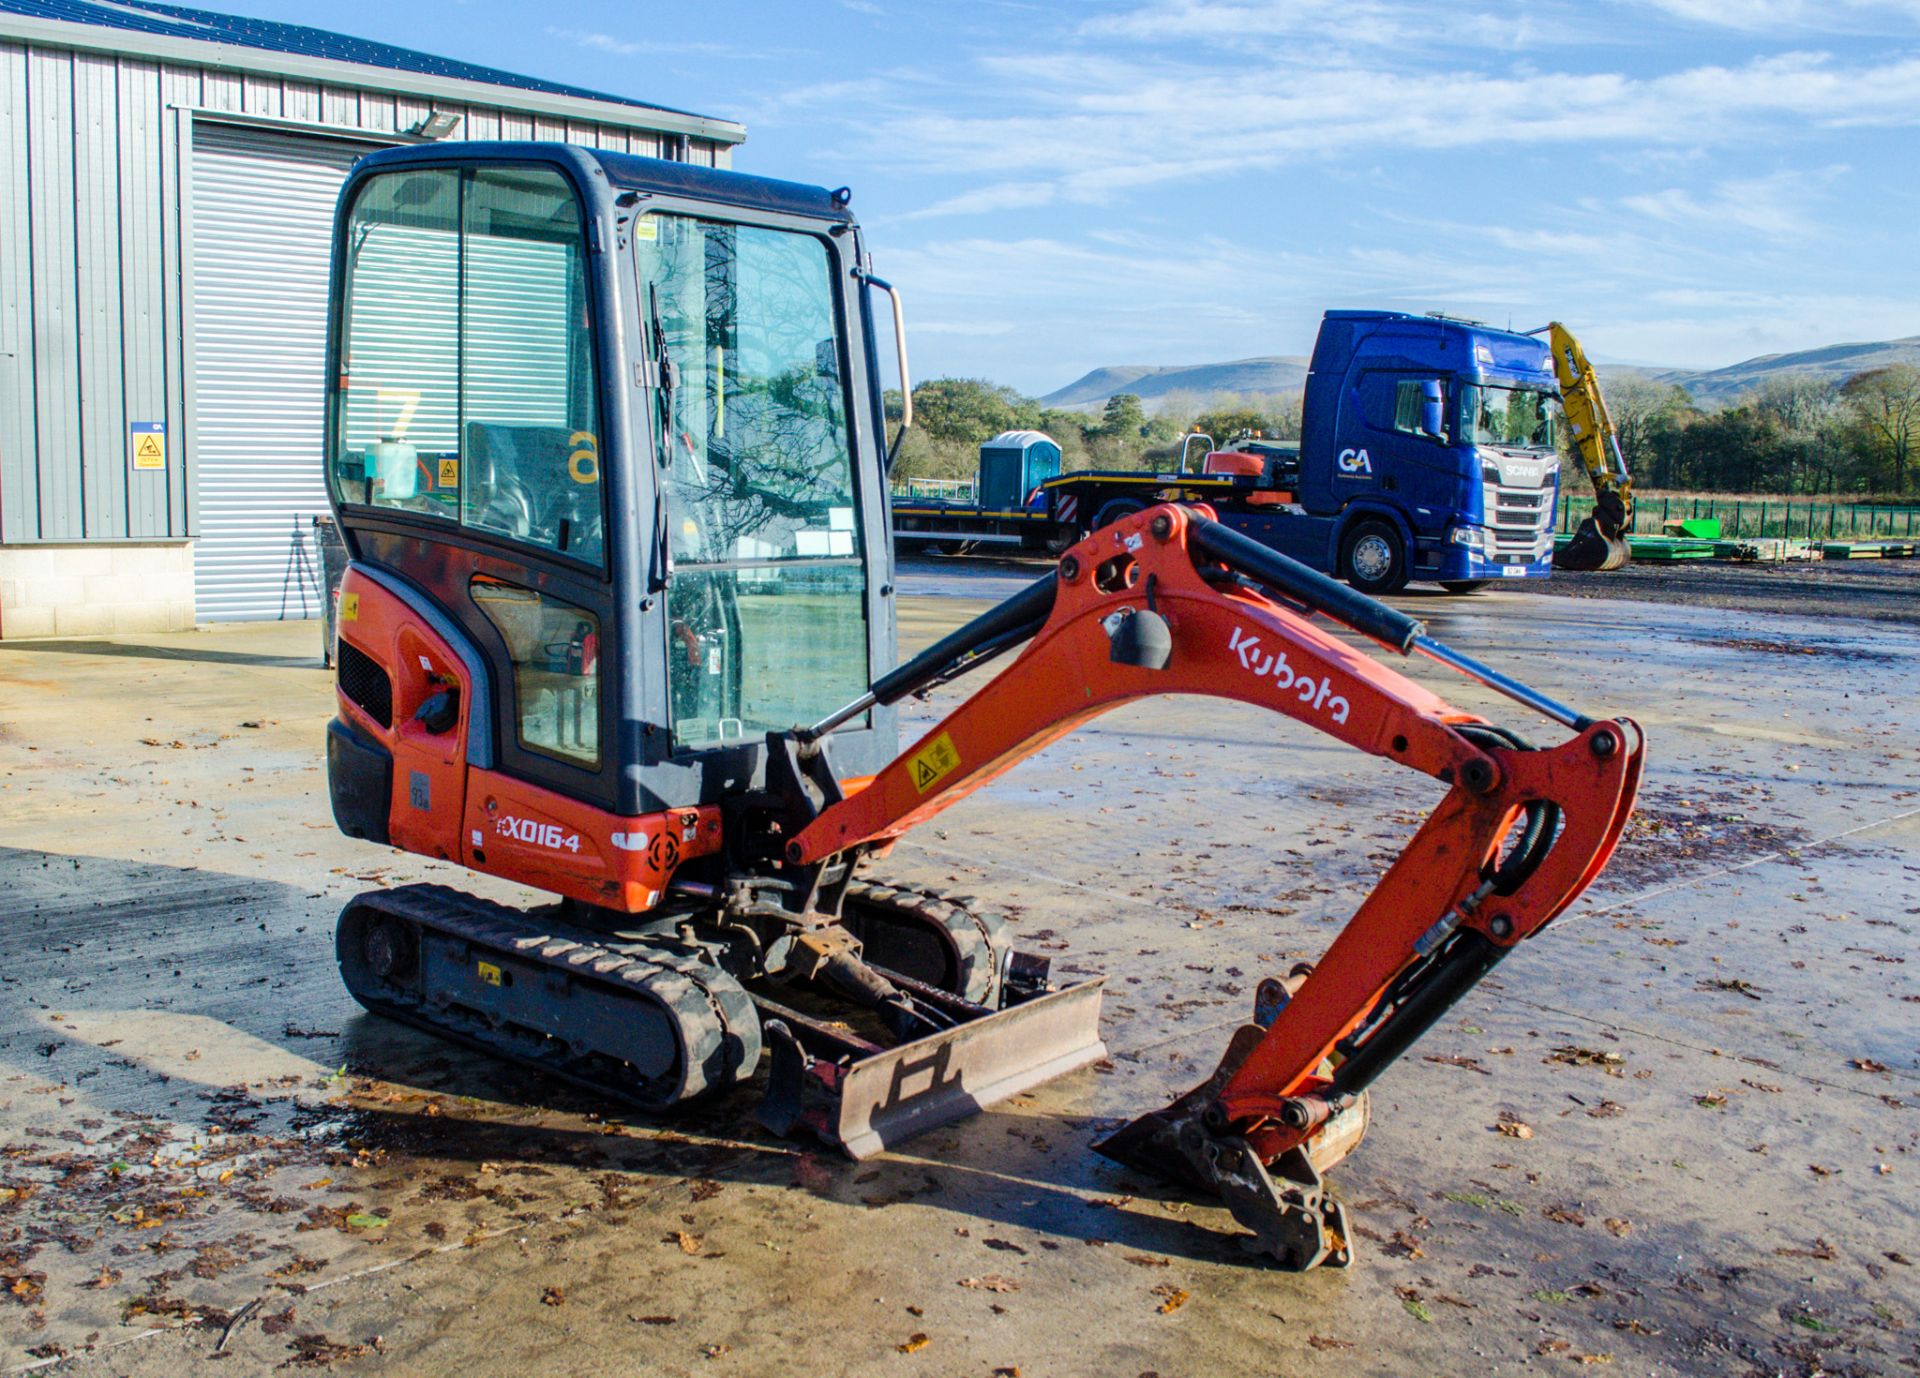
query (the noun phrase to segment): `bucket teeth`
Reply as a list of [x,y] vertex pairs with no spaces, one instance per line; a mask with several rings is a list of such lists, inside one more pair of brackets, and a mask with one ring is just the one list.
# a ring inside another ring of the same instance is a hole
[[1271,1165],[1263,1163],[1246,1138],[1233,1134],[1214,1134],[1203,1125],[1203,1112],[1266,1034],[1258,1023],[1238,1027],[1216,1069],[1206,1080],[1162,1109],[1144,1114],[1095,1145],[1095,1151],[1118,1163],[1218,1198],[1253,1236],[1246,1244],[1289,1270],[1348,1266],[1352,1255],[1344,1208],[1327,1188],[1321,1174],[1356,1148],[1367,1127],[1368,1105],[1364,1092],[1353,1104],[1335,1114],[1307,1143],[1281,1154]]

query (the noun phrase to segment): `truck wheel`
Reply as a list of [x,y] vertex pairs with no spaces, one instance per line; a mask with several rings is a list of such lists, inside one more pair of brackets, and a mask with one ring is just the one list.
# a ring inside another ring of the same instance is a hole
[[1128,516],[1144,511],[1146,504],[1135,499],[1122,497],[1110,499],[1098,509],[1092,524],[1092,529],[1096,530],[1112,524]]
[[1441,581],[1441,586],[1448,594],[1461,595],[1470,594],[1486,586],[1489,580],[1457,580],[1453,581]]
[[1406,584],[1408,576],[1403,542],[1394,526],[1379,520],[1366,520],[1355,525],[1346,535],[1341,546],[1339,574],[1354,588],[1369,595],[1379,595],[1397,592]]

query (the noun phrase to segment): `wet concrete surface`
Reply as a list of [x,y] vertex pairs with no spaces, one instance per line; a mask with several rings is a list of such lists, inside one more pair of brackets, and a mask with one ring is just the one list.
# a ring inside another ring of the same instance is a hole
[[[1438,636],[1585,709],[1634,715],[1651,735],[1650,775],[1626,847],[1586,900],[1513,957],[1376,1086],[1373,1133],[1334,1177],[1362,1238],[1354,1270],[1282,1275],[1241,1254],[1229,1218],[1090,1154],[1092,1140],[1205,1074],[1262,976],[1318,954],[1438,796],[1435,785],[1254,710],[1190,698],[1137,705],[1098,721],[909,837],[884,872],[980,896],[1066,975],[1108,971],[1107,1063],[859,1166],[757,1131],[747,1091],[662,1122],[627,1115],[357,1011],[332,972],[333,915],[368,886],[434,878],[512,900],[512,888],[338,836],[327,813],[319,743],[332,698],[310,624],[0,647],[0,1370],[56,1364],[82,1374],[337,1368],[342,1372],[1256,1374],[1572,1372],[1882,1374],[1920,1367],[1920,1109],[1920,792],[1913,631],[1884,623],[1497,592],[1467,599],[1407,598]],[[1031,575],[937,564],[903,571],[903,620],[912,649]],[[1550,740],[1553,727],[1424,661],[1405,668],[1459,704]],[[916,729],[959,700],[965,681],[912,710]]]

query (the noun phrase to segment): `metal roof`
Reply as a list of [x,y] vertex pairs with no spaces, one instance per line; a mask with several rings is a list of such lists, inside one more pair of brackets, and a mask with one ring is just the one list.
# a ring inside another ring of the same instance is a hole
[[982,449],[993,448],[1025,449],[1037,443],[1045,443],[1059,448],[1057,443],[1049,435],[1036,430],[1025,429],[1003,431],[981,445]]
[[[177,50],[177,43],[212,44],[285,56],[270,68],[292,72],[286,58],[304,59],[521,92],[534,96],[656,113],[668,119],[648,122],[675,129],[697,121],[701,136],[737,143],[745,132],[737,123],[307,26],[159,3],[155,0],[0,0],[0,32],[57,43],[79,31],[64,26],[85,26],[116,31],[115,48],[195,59]],[[606,118],[604,112],[581,111],[585,118]],[[16,16],[27,23],[6,24],[7,16]],[[514,104],[495,95],[495,103]],[[41,24],[66,30],[42,29]]]

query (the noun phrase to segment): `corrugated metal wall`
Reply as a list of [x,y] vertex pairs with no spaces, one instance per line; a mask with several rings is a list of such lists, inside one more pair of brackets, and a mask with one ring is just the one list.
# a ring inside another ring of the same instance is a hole
[[[362,131],[375,141],[405,129],[434,109],[463,116],[457,138],[552,139],[657,156],[665,135],[355,88],[0,41],[0,542],[153,539],[199,535],[193,442],[190,335],[191,127],[218,120],[218,112]],[[168,462],[165,471],[135,471],[129,461],[129,422],[165,422]],[[726,147],[694,141],[694,162],[726,165]]]
[[333,203],[352,161],[371,145],[242,127],[202,124],[193,132],[193,335],[198,416],[196,468],[198,538],[194,561],[196,614],[203,620],[316,616],[321,609],[316,557],[310,536],[312,518],[328,511],[322,465],[327,280]]

